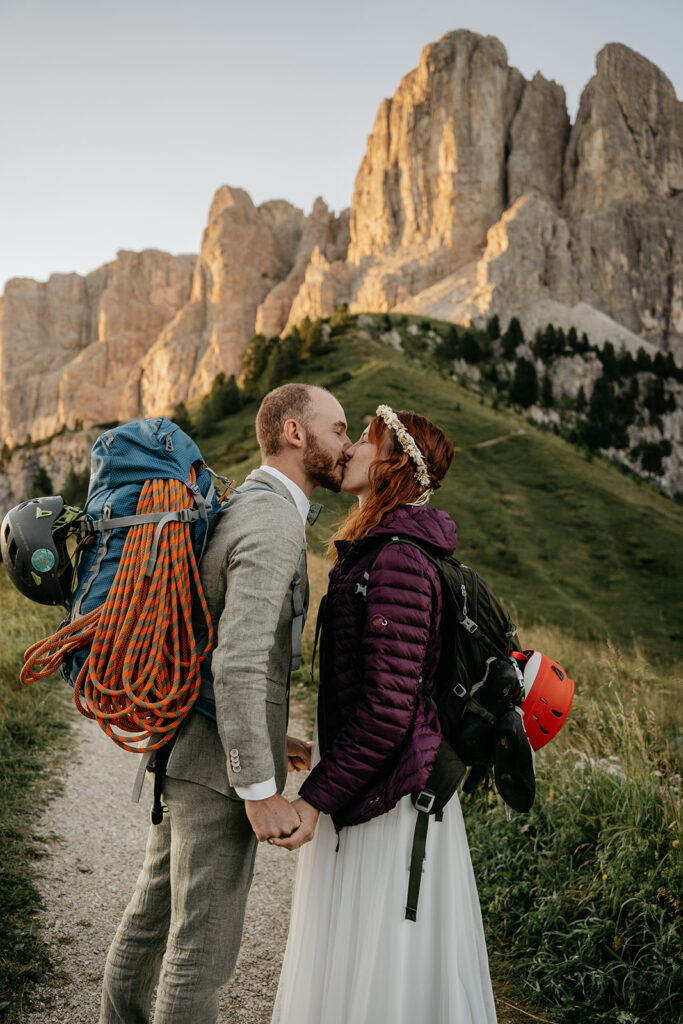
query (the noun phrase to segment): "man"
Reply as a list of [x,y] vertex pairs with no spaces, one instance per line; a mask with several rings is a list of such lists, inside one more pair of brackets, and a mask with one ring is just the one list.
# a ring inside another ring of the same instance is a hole
[[[311,491],[317,486],[340,490],[346,451],[350,445],[343,408],[327,390],[306,385],[286,384],[267,395],[257,413],[256,430],[264,464],[249,477],[221,516],[201,565],[202,584],[218,638],[211,662],[216,719],[193,710],[183,727],[169,759],[163,792],[167,810],[160,825],[151,827],[143,868],[110,950],[105,968],[100,1024],[148,1024],[154,987],[158,983],[154,1024],[215,1024],[218,1012],[217,991],[231,977],[239,949],[257,842],[291,835],[299,845],[313,834],[281,792],[286,781],[288,748],[286,733],[294,609],[291,584],[298,570],[305,577],[305,528]],[[291,739],[288,756],[302,764],[309,759],[308,745]]]

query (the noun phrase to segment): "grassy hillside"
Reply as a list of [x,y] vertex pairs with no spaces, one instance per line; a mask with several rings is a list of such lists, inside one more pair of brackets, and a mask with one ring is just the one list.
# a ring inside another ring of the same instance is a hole
[[[600,458],[587,458],[578,448],[504,410],[495,409],[488,400],[426,365],[423,355],[413,357],[381,343],[372,329],[358,329],[353,322],[331,339],[333,350],[304,362],[297,379],[329,385],[346,409],[351,438],[356,438],[380,401],[424,413],[444,428],[457,448],[453,465],[434,503],[452,513],[459,530],[459,556],[483,573],[523,622],[548,623],[584,638],[610,638],[621,645],[638,644],[650,657],[669,662],[683,654],[681,577],[683,572],[683,508]],[[217,424],[211,434],[199,441],[208,462],[216,469],[240,481],[259,461],[253,426],[256,406],[253,402]],[[313,534],[312,545],[321,550],[350,503],[346,497],[317,492],[327,507]]]
[[[454,464],[434,504],[451,512],[459,527],[459,556],[483,573],[512,610],[525,643],[553,653],[577,680],[577,693],[568,727],[537,758],[539,796],[531,814],[507,821],[501,803],[485,795],[464,802],[493,967],[558,1023],[612,1024],[616,1008],[622,1024],[671,1024],[682,941],[679,926],[681,871],[680,764],[682,618],[683,508],[600,458],[592,458],[552,433],[538,429],[509,409],[494,408],[491,397],[442,373],[423,338],[403,330],[401,351],[381,341],[387,316],[361,321],[341,316],[318,354],[303,360],[296,379],[329,386],[346,408],[350,436],[355,439],[380,402],[426,414],[445,429],[457,447]],[[29,880],[32,826],[41,792],[40,773],[51,744],[62,736],[70,694],[63,684],[47,680],[29,689],[16,682],[24,648],[57,625],[58,613],[29,603],[10,587],[0,566],[0,597],[4,626],[0,657],[0,752],[2,765],[0,903],[0,1019],[14,1019],[25,995],[47,966],[46,954],[34,922],[38,898]],[[260,462],[254,431],[256,400],[223,419],[205,422],[199,444],[209,465],[239,482]],[[320,556],[352,499],[318,491],[327,508],[310,535],[313,596],[325,588],[327,565]],[[314,694],[301,670],[294,696],[314,707]],[[304,635],[304,652],[310,660],[312,629]]]

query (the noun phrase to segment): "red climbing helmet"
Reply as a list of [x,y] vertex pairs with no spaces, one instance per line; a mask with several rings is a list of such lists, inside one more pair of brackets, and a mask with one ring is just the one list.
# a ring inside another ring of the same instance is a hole
[[524,652],[512,652],[523,673],[525,689],[525,697],[521,705],[524,721],[524,728],[532,748],[537,751],[556,736],[566,721],[572,704],[574,693],[574,683],[559,664],[541,652],[529,650]]

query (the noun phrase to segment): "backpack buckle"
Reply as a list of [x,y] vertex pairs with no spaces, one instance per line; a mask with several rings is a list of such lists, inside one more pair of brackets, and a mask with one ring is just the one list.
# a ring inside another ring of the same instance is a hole
[[478,626],[476,622],[475,622],[466,615],[465,615],[460,623],[462,627],[466,629],[470,634],[474,634],[478,630]]
[[415,806],[417,810],[426,813],[430,813],[433,807],[436,798],[436,794],[427,790],[422,790],[418,795],[415,801]]
[[467,691],[465,687],[462,683],[457,683],[453,688],[453,692],[455,696],[461,699],[467,697]]

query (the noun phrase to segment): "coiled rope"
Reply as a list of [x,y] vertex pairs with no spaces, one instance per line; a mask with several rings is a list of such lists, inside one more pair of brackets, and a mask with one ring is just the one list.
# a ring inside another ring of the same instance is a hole
[[[213,645],[213,627],[200,579],[188,522],[167,522],[161,533],[154,572],[150,577],[145,575],[156,527],[152,522],[129,527],[118,569],[104,604],[27,649],[20,680],[28,684],[54,673],[66,657],[87,644],[92,646],[74,685],[74,702],[79,712],[99,725],[115,743],[129,751],[156,750],[171,740],[198,696],[201,683],[200,663],[210,652]],[[146,480],[137,505],[137,514],[180,510],[193,503],[187,487],[178,480]],[[192,612],[194,596],[196,622],[200,608],[207,630],[207,641],[201,652],[197,651]]]

